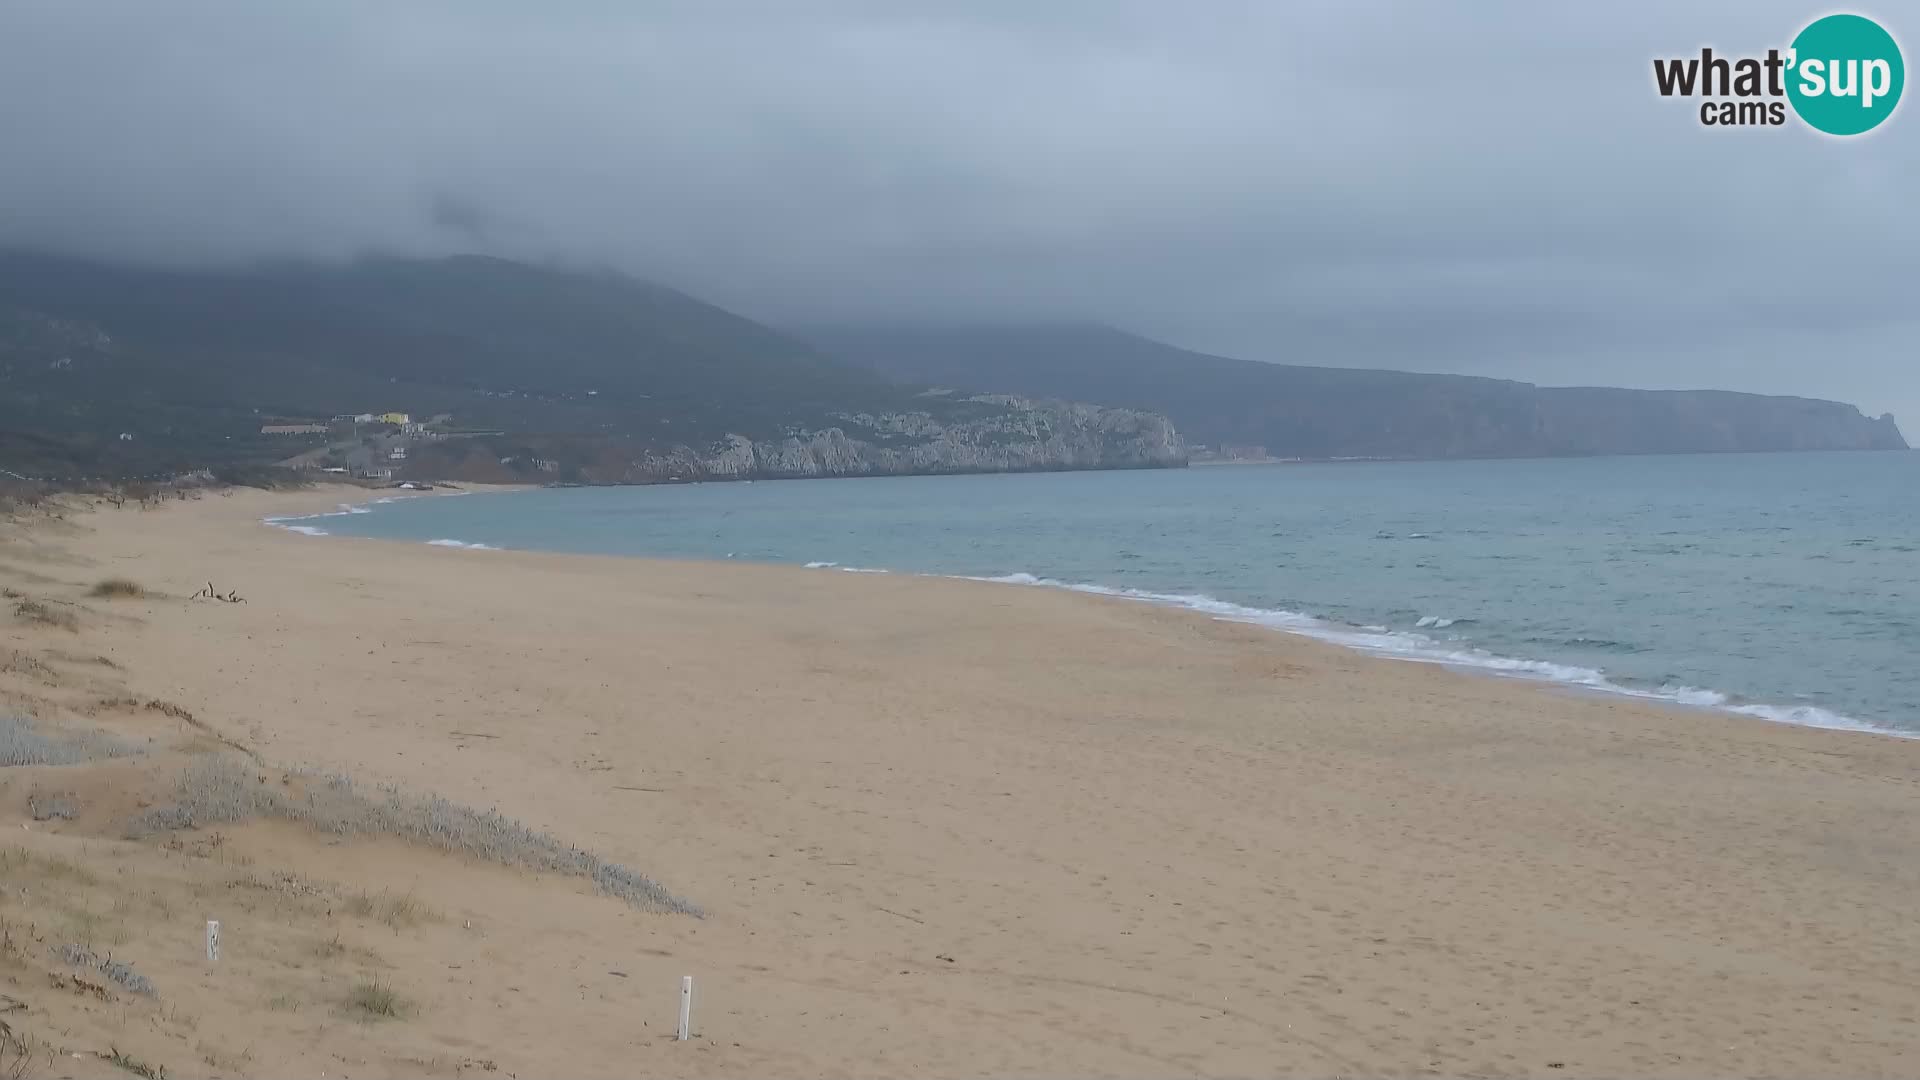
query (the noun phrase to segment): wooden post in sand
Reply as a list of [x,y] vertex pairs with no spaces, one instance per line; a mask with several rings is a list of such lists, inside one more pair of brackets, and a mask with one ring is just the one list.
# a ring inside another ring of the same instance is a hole
[[677,1035],[677,1041],[687,1041],[690,1036],[690,1026],[693,980],[691,975],[682,977]]
[[218,920],[208,920],[206,926],[206,941],[207,959],[210,964],[218,963],[219,958],[219,936],[220,924]]

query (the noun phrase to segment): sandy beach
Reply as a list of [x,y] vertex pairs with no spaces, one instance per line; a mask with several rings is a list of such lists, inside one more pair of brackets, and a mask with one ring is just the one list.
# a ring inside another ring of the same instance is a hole
[[[125,1075],[91,1054],[130,1050],[178,1075],[331,1075],[1046,1076],[1911,1076],[1920,1065],[1920,742],[1639,704],[1357,655],[1297,637],[1122,600],[984,583],[757,566],[480,551],[296,534],[260,524],[263,516],[326,509],[369,492],[338,489],[207,497],[148,510],[95,507],[0,527],[0,582],[15,594],[0,615],[0,710],[149,741],[153,759],[0,771],[0,825],[12,835],[1,915],[18,941],[59,860],[80,874],[115,955],[152,974],[158,996],[103,998],[49,984],[48,936],[0,967],[27,1009],[7,1019],[65,1052],[52,1075]],[[168,762],[198,753],[234,754],[265,776],[305,766],[500,812],[653,877],[705,916],[640,911],[573,879],[267,820],[130,842],[118,822],[162,796]],[[404,1015],[367,1020],[338,1005],[354,980],[372,977],[406,995]],[[70,787],[87,809],[72,820],[34,821],[26,803],[35,788]],[[356,893],[417,899],[422,918],[380,918],[338,900]],[[672,1039],[681,975],[696,977],[693,1040]],[[63,626],[10,615],[21,598],[71,614]],[[223,960],[205,964],[200,927],[223,919]],[[90,598],[95,582],[134,580],[147,596]],[[208,583],[246,603],[189,599]],[[115,903],[118,881],[154,901]]]

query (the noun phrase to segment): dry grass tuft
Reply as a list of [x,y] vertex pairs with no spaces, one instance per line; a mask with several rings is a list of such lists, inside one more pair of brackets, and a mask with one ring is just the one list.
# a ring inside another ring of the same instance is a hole
[[136,582],[122,578],[109,578],[96,583],[88,593],[93,597],[107,599],[137,599],[147,596],[146,590]]
[[78,619],[71,613],[54,607],[43,601],[32,599],[21,599],[14,605],[14,614],[20,619],[29,623],[75,632],[78,630]]
[[354,984],[346,1000],[347,1009],[372,1019],[401,1018],[411,1009],[410,1003],[389,987],[376,978]]
[[17,847],[0,848],[0,882],[8,882],[17,878],[28,883],[63,881],[78,885],[91,886],[100,884],[100,879],[88,869],[76,862],[57,855],[41,854]]
[[[389,966],[380,953],[370,948],[347,940],[336,929],[329,938],[315,937],[309,941],[305,952],[310,958],[324,964],[342,963],[365,969],[377,969]],[[413,915],[423,920],[436,920],[442,918],[439,912],[422,907]],[[357,908],[356,897],[349,897],[340,910],[345,911],[349,908]],[[398,913],[394,926],[398,929],[398,920],[408,916]]]
[[29,794],[27,804],[30,817],[37,822],[53,820],[74,820],[79,814],[79,804],[76,796],[70,792],[35,792]]
[[157,1066],[139,1059],[116,1048],[111,1048],[110,1053],[105,1060],[114,1065],[146,1080],[166,1080],[167,1072],[164,1066]]
[[239,1073],[243,1075],[251,1074],[249,1067],[253,1064],[254,1057],[250,1046],[237,1053],[226,1052],[211,1044],[204,1042],[197,1042],[195,1048],[201,1055],[202,1062],[218,1071]]
[[586,877],[602,890],[644,910],[700,915],[699,908],[641,874],[564,843],[493,811],[478,812],[435,796],[420,798],[382,787],[375,796],[361,794],[350,779],[340,776],[306,776],[301,791],[274,787],[229,757],[200,757],[182,771],[176,803],[148,810],[128,824],[127,834],[134,839],[160,832],[267,817],[295,821],[334,835],[384,835],[505,865]]
[[[441,913],[410,894],[397,894],[384,890],[378,893],[362,892],[349,897],[342,906],[343,911],[356,917],[374,919],[394,930],[427,922],[438,922],[443,920]],[[338,946],[343,953],[346,948],[337,935],[328,946]]]
[[51,1062],[51,1052],[37,1041],[17,1032],[4,1020],[0,1020],[0,1080],[28,1080],[41,1074],[43,1066]]

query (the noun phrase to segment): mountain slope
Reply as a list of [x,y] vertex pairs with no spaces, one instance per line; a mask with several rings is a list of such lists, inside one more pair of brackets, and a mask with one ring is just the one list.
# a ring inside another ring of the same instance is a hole
[[1647,391],[1600,388],[1545,388],[1522,382],[1467,376],[1269,364],[1192,352],[1102,326],[1057,325],[991,328],[829,328],[805,333],[824,348],[890,377],[945,386],[1089,401],[1164,412],[1196,445],[1258,447],[1279,458],[1446,458],[1736,451],[1906,448],[1890,415],[1871,421],[1849,405],[1818,400],[1709,391]]
[[[369,259],[343,264],[285,264],[188,271],[125,267],[19,253],[0,256],[0,453],[108,472],[287,454],[310,444],[260,436],[267,420],[317,421],[363,413],[452,414],[460,428],[503,432],[455,447],[428,440],[403,466],[415,475],[435,467],[498,473],[532,461],[559,462],[547,471],[587,482],[641,481],[666,475],[777,475],[1179,464],[1178,439],[1160,418],[1039,405],[1005,398],[933,397],[834,359],[777,331],[663,287],[615,274],[557,270],[489,258]],[[833,452],[801,453],[791,443],[808,446],[839,431]],[[739,462],[740,440],[767,448]]]

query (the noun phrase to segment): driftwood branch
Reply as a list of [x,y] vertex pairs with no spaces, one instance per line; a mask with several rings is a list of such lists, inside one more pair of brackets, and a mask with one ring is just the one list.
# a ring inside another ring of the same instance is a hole
[[226,593],[220,593],[210,581],[205,587],[193,594],[192,599],[208,599],[235,604],[247,602],[245,598],[240,596],[236,590],[230,590]]

